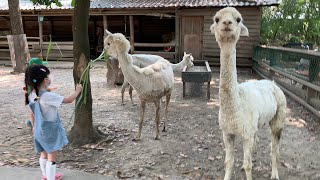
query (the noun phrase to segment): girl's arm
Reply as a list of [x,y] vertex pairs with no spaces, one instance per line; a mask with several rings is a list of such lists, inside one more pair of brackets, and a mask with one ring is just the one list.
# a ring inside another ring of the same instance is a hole
[[72,103],[78,96],[82,89],[82,85],[80,84],[79,83],[76,87],[76,90],[71,94],[67,97],[64,98],[62,102],[65,103]]

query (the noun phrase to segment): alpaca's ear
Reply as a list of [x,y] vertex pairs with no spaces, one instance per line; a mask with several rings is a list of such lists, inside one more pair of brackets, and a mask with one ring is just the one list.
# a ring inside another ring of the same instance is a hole
[[186,52],[184,52],[184,57],[186,54]]
[[106,30],[105,30],[107,34],[108,35],[112,35],[112,33],[110,31]]
[[243,36],[249,36],[249,33],[247,27],[242,24],[240,25],[241,27],[240,35]]

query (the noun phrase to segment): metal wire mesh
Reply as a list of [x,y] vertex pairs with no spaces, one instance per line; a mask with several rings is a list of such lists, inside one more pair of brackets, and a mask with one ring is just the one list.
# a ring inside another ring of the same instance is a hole
[[319,72],[320,68],[320,53],[312,51],[300,50],[290,49],[286,48],[264,47],[258,46],[255,48],[255,52],[254,59],[257,61],[261,61],[266,63],[272,67],[274,67],[280,70],[302,79],[316,84],[320,84],[320,76]]

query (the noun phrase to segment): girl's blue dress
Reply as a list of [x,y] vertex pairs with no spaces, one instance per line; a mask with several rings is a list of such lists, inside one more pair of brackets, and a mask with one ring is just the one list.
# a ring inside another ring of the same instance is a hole
[[[68,140],[61,122],[59,114],[55,117],[58,117],[53,121],[49,121],[44,118],[41,110],[40,103],[40,99],[37,99],[39,100],[30,103],[29,105],[34,115],[35,120],[34,125],[34,141],[35,151],[38,153],[44,151],[48,153],[51,153],[55,151],[59,150],[63,147],[68,144]],[[40,92],[40,97],[41,99],[41,95],[45,93],[46,92]]]

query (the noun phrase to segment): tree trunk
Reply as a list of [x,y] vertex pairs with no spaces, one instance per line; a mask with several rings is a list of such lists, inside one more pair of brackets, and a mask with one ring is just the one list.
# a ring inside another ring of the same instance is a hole
[[21,15],[20,7],[19,6],[19,0],[8,0],[9,10],[10,19],[11,27],[11,31],[12,35],[19,35],[24,33],[23,28],[22,20]]
[[[73,20],[73,36],[74,58],[74,67],[73,72],[74,80],[75,84],[79,83],[81,75],[87,66],[90,59],[88,29],[89,12],[90,0],[82,0],[80,1],[75,1],[75,4]],[[86,100],[86,103],[81,105],[78,105],[75,110],[75,119],[74,124],[69,135],[69,140],[71,144],[76,146],[85,144],[93,142],[99,138],[98,134],[93,127],[92,114],[92,99],[91,90],[90,79],[88,79],[87,87],[82,87],[88,89],[85,96]]]
[[15,72],[20,73],[24,72],[26,67],[26,63],[25,62],[29,60],[28,57],[29,52],[26,52],[26,48],[22,47],[21,43],[22,44],[27,46],[27,44],[26,40],[22,38],[20,35],[24,34],[22,21],[20,8],[19,5],[19,0],[8,0],[11,29],[11,34],[13,35],[17,35],[16,38],[20,38],[21,37],[21,39],[16,39],[13,43],[13,51],[11,51],[15,53],[10,56],[15,58],[11,60],[13,65],[14,71]]
[[114,84],[118,85],[122,85],[124,81],[124,77],[122,72],[120,68],[119,69],[119,64],[118,59],[117,59],[113,57],[109,59],[111,60],[107,62],[107,76],[106,74],[107,80],[107,84],[110,85],[114,85]]

